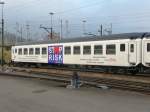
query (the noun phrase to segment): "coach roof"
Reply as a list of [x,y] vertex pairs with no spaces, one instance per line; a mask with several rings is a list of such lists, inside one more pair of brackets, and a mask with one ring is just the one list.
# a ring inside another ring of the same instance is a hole
[[46,44],[57,43],[61,43],[76,42],[82,42],[91,41],[95,41],[102,40],[100,41],[105,40],[110,40],[125,39],[133,39],[146,37],[150,37],[150,33],[123,33],[121,34],[114,34],[110,35],[98,36],[82,37],[74,38],[66,38],[59,40],[42,41],[36,42],[21,42],[16,44],[16,46],[25,45],[31,45]]

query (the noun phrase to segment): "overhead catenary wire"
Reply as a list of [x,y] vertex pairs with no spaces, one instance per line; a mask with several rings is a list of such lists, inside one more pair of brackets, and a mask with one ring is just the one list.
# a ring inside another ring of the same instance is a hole
[[35,6],[35,3],[40,2],[42,2],[42,0],[33,0],[29,1],[23,2],[21,0],[21,3],[13,6],[7,7],[9,8],[6,7],[8,11],[9,9],[12,10],[21,9],[27,7],[29,5],[34,4]]
[[[94,17],[90,15],[90,17],[85,17],[88,19],[90,19],[90,21],[88,20],[90,25],[98,25],[100,23],[106,23],[107,21],[111,22],[117,26],[118,25],[122,23],[128,23],[130,24],[131,22],[131,25],[137,22],[143,22],[141,23],[146,22],[144,23],[148,22],[148,21],[150,17],[148,17],[150,14],[148,12],[150,11],[142,11],[144,12],[139,12],[127,14],[109,15],[111,16],[105,15],[101,15],[101,16],[97,18],[98,17]],[[77,12],[81,9],[84,9],[95,6],[99,6],[99,3],[102,3],[102,1],[98,2],[96,2],[91,4],[87,4],[79,7],[66,10],[58,12],[55,13],[59,15],[58,16],[62,15],[63,14],[68,14],[73,12]],[[31,4],[33,5],[37,5],[37,4],[36,0],[34,0],[28,4],[23,4],[21,8],[19,5],[17,9],[17,6],[16,9],[22,11],[20,10],[30,6]],[[70,28],[75,29],[80,29],[81,25],[82,24],[75,24],[77,25],[70,23],[69,24]],[[36,21],[37,20],[33,21],[37,26],[39,22],[38,20]],[[49,21],[49,20],[48,18],[46,22],[45,20],[45,23]],[[38,0],[40,4],[41,1],[42,0]],[[75,18],[75,15],[71,16],[74,18]],[[56,25],[56,26],[53,27],[60,27]],[[103,2],[105,2],[104,0]],[[18,11],[17,12],[18,14]]]
[[[76,8],[71,9],[69,10],[58,12],[55,13],[57,14],[61,14],[70,12],[75,11],[80,9],[89,7],[97,5],[100,5],[98,3],[103,2],[105,1],[99,1],[101,2],[96,2],[96,3],[90,4]],[[123,18],[121,17],[125,18],[128,18],[130,16],[128,15],[123,16],[125,15],[122,16],[116,15],[114,16],[108,16],[105,18],[112,18],[110,17],[115,18],[121,18],[119,17]],[[34,0],[30,3],[35,2],[35,0]],[[139,14],[136,14],[136,17],[138,15],[139,17]],[[134,14],[130,15],[133,16],[134,16]],[[142,16],[146,17],[143,15],[142,15]],[[89,18],[91,17],[86,17]],[[39,0],[39,1],[40,1],[41,0]],[[140,15],[141,15],[141,14],[140,13]]]
[[[56,12],[56,14],[60,14],[67,13],[74,11],[76,11],[80,9],[89,7],[97,5],[99,5],[99,3],[102,3],[106,1],[104,0],[105,1],[101,1],[93,3],[92,3],[85,5],[75,8],[62,11],[58,12]],[[34,3],[35,6],[37,2],[38,1],[42,1],[40,0],[33,0],[28,2],[27,1],[28,5],[32,3]],[[27,4],[25,5],[26,4],[22,4],[23,6],[27,6]],[[115,17],[115,16],[107,16],[110,17]],[[125,16],[128,17],[130,15]],[[121,16],[117,16],[116,17],[120,17]],[[134,16],[133,13],[132,16]],[[135,14],[138,15],[140,14]],[[17,8],[17,7],[16,6],[16,8]],[[21,8],[22,8],[22,7],[21,6]],[[88,18],[89,18],[89,17],[88,16]]]
[[[90,7],[96,6],[97,4],[97,6],[101,3],[104,3],[106,1],[104,0],[103,1],[99,1],[97,2],[84,5],[81,6],[76,8],[66,10],[58,12],[56,10],[55,14],[60,14],[58,15],[72,12],[76,12],[77,10],[84,9]],[[31,3],[35,3],[33,4],[32,5],[37,5],[38,2],[33,2],[35,1],[31,2],[28,4],[24,5],[20,7],[19,6],[15,8],[13,9],[15,10],[11,9],[11,11],[18,11],[16,13],[20,14],[18,13],[25,10],[22,9],[29,7],[29,5],[31,5]],[[40,16],[36,18],[42,18],[40,17],[44,18],[44,16]],[[39,2],[39,3],[43,1],[39,0],[38,0]],[[47,16],[46,14],[45,17]],[[103,4],[101,4],[101,5],[102,5]],[[24,7],[23,8],[23,6],[24,6]]]

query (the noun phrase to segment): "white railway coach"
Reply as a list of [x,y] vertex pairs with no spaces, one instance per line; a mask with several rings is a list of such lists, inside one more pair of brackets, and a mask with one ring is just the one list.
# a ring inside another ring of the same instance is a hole
[[100,67],[107,68],[126,68],[135,72],[135,71],[139,70],[139,66],[143,65],[149,68],[150,64],[150,44],[149,33],[127,33],[125,34],[116,34],[108,36],[98,37],[77,38],[67,39],[63,39],[59,41],[41,42],[22,43],[16,44],[16,45],[12,47],[12,61],[13,63],[34,64],[51,64],[78,65],[87,65]]
[[143,59],[141,59],[142,61],[143,66],[148,67],[150,67],[150,34],[148,34],[143,38],[142,43],[142,53],[141,51],[142,57],[141,58]]

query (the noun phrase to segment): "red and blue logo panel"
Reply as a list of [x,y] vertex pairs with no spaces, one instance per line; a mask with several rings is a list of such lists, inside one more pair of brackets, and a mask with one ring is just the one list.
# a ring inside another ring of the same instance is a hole
[[48,46],[48,63],[51,64],[63,64],[63,46],[59,45],[61,46]]

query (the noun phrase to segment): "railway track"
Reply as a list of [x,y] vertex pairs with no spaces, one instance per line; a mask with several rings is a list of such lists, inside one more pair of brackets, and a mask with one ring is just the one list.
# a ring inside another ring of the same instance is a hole
[[[150,94],[150,79],[149,77],[139,76],[141,77],[132,76],[120,75],[116,75],[100,73],[89,72],[79,71],[78,73],[80,77],[80,80],[82,84],[86,84],[88,85],[100,87],[105,85],[105,86],[109,87],[122,89],[126,90],[130,90],[140,92],[147,94]],[[68,83],[70,80],[71,79],[73,70],[55,69],[53,68],[49,69],[31,68],[26,69],[28,68],[10,67],[6,68],[8,69],[4,68],[4,71],[6,72],[0,72],[1,75],[5,75],[21,77],[33,78],[37,78],[49,80],[61,81],[66,82]]]

